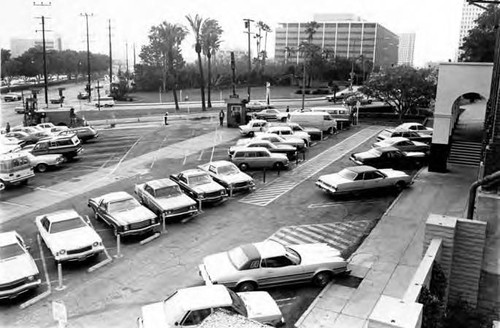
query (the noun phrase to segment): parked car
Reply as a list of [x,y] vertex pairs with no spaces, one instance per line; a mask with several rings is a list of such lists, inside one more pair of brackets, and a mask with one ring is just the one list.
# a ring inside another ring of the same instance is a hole
[[258,101],[252,101],[248,103],[245,106],[247,110],[251,111],[267,109],[271,109],[273,107],[271,106],[266,104]]
[[170,176],[173,181],[176,182],[187,195],[196,200],[203,203],[217,203],[225,201],[227,199],[228,195],[225,187],[214,181],[210,175],[206,171],[199,169],[190,169]]
[[35,156],[47,154],[60,154],[64,156],[66,160],[70,160],[77,156],[83,151],[83,147],[81,146],[81,142],[77,136],[73,134],[65,136],[57,136],[41,140],[36,143],[31,152]]
[[250,120],[247,124],[239,126],[239,130],[241,135],[244,136],[254,137],[255,132],[262,132],[267,127],[269,123],[267,121],[259,119],[253,119],[255,120]]
[[411,152],[422,152],[428,155],[430,150],[430,146],[422,142],[412,141],[406,138],[400,137],[391,137],[393,138],[388,138],[382,141],[377,142],[372,145],[373,148],[377,148],[394,147],[402,151]]
[[310,138],[318,140],[321,139],[322,133],[320,129],[312,127],[303,127],[297,123],[293,122],[287,122],[285,123],[271,123],[270,126],[279,126],[283,125],[288,126],[291,128],[294,133],[300,132],[304,132],[308,134],[309,134]]
[[79,92],[78,96],[77,94],[77,99],[82,100],[90,99],[89,98],[89,93],[87,92]]
[[57,154],[48,154],[35,156],[28,151],[20,150],[27,155],[30,163],[34,170],[41,173],[46,172],[49,168],[53,168],[58,167],[65,162],[64,156]]
[[294,160],[297,156],[297,149],[295,146],[287,145],[279,144],[281,145],[276,145],[269,141],[265,140],[254,139],[247,142],[240,142],[242,141],[246,141],[246,139],[240,139],[235,146],[231,146],[227,151],[230,158],[234,153],[237,150],[245,148],[258,147],[262,147],[268,149],[272,153],[276,153],[285,154],[289,160]]
[[39,128],[43,129],[45,132],[52,133],[52,131],[51,130],[56,127],[53,123],[47,122],[45,123],[40,123],[36,125]]
[[327,113],[317,112],[311,112],[291,112],[289,121],[295,123],[299,124],[304,127],[311,127],[319,129],[324,132],[329,134],[333,134],[337,129],[337,122],[332,116]]
[[14,152],[10,152],[8,153],[0,155],[0,190],[4,190],[7,186],[16,184],[17,183],[27,185],[30,179],[35,176],[34,172],[27,155],[22,153]]
[[[22,147],[26,145],[26,141],[23,140],[16,137],[10,136],[6,136],[6,134],[2,134],[1,136],[0,134],[0,145],[3,149],[4,146],[11,146]],[[4,152],[2,151],[2,153],[6,153]]]
[[379,168],[399,168],[406,169],[419,167],[424,164],[426,154],[422,152],[403,152],[394,147],[387,147],[383,148],[373,148],[367,151],[358,153],[354,153],[350,156],[350,160],[359,165],[367,165]]
[[230,160],[236,165],[243,171],[250,169],[271,169],[282,170],[289,167],[289,161],[286,154],[271,153],[268,149],[261,147],[250,147],[236,150],[231,156],[230,154]]
[[265,131],[266,133],[270,133],[278,135],[284,138],[285,139],[296,139],[298,138],[303,140],[306,147],[310,146],[311,139],[310,135],[308,133],[300,131],[294,132],[291,127],[285,126],[269,126]]
[[62,131],[57,134],[60,136],[66,136],[76,134],[79,139],[83,142],[87,142],[89,140],[97,138],[99,134],[97,130],[90,126],[84,126],[82,127],[70,128]]
[[138,318],[138,326],[142,328],[165,327],[165,328],[182,327],[195,327],[201,324],[210,314],[219,309],[223,309],[249,318],[270,326],[284,326],[284,321],[283,316],[278,306],[269,293],[264,291],[252,292],[236,293],[225,287],[220,285],[211,285],[209,286],[200,286],[181,289],[176,291],[161,302],[150,304],[142,307],[142,317]]
[[350,127],[352,120],[351,115],[351,111],[348,107],[340,106],[334,107],[315,107],[310,110],[313,112],[319,112],[328,113],[336,122],[336,130],[342,130]]
[[340,91],[335,93],[335,95],[333,94],[326,96],[325,99],[330,102],[334,101],[334,99],[339,100],[341,100],[355,93],[360,87],[361,86],[352,86],[352,89],[348,88],[346,88]]
[[271,142],[276,145],[288,145],[293,146],[297,148],[297,150],[302,150],[306,148],[305,142],[300,138],[296,138],[296,137],[286,139],[278,135],[271,133],[256,133],[254,139],[262,140],[266,140]]
[[30,134],[27,133],[22,131],[13,131],[15,132],[10,132],[4,135],[7,137],[14,137],[18,139],[23,140],[25,145],[35,144],[39,141],[43,139],[49,138],[53,135],[44,131],[38,132],[34,132]]
[[89,199],[88,205],[94,212],[94,216],[96,220],[102,220],[113,229],[115,235],[119,234],[123,236],[136,235],[159,231],[160,226],[160,222],[156,214],[141,204],[131,195],[126,192],[121,191],[109,193],[98,197]]
[[422,135],[432,135],[433,133],[433,129],[425,126],[419,123],[403,123],[395,128],[396,131],[412,131],[417,132]]
[[21,94],[13,93],[9,93],[2,96],[5,102],[9,102],[20,101],[22,99],[22,95]]
[[335,275],[347,272],[347,263],[339,251],[323,243],[292,245],[286,246],[274,241],[266,241],[239,246],[228,251],[206,256],[199,268],[199,273],[207,284],[219,284],[241,291],[252,291],[259,288],[297,283],[312,282],[316,285],[322,287],[332,280]]
[[101,98],[94,97],[94,102],[96,107],[113,107],[115,104],[113,97],[99,97]]
[[42,132],[45,131],[41,128],[36,126],[25,126],[19,125],[12,128],[11,127],[11,132],[21,131],[26,133],[31,134],[38,132]]
[[9,231],[0,233],[0,299],[12,299],[30,290],[38,288],[41,283],[39,271],[33,258],[29,252],[29,248],[26,244],[21,236],[15,231]]
[[17,106],[14,108],[14,112],[18,114],[24,114],[25,112],[25,107],[23,106]]
[[136,185],[134,192],[138,197],[140,202],[143,204],[157,215],[165,220],[171,220],[182,217],[191,217],[199,214],[197,202],[182,192],[178,184],[167,178],[163,179],[153,180],[148,182]]
[[337,173],[324,175],[320,176],[316,182],[316,186],[328,193],[333,194],[356,192],[360,192],[374,189],[383,188],[394,187],[401,190],[412,184],[412,180],[410,176],[404,172],[391,169],[377,169],[373,167],[364,165],[360,166],[348,167]]
[[254,113],[254,114],[257,119],[272,120],[276,120],[286,122],[288,114],[289,113],[278,111],[280,110],[274,109],[264,109],[264,110]]
[[93,228],[88,218],[84,219],[74,210],[63,210],[38,216],[35,219],[35,223],[42,239],[54,257],[56,261],[79,261],[87,259],[88,257],[95,256],[104,251],[104,247],[101,238]]
[[410,131],[397,131],[394,129],[384,129],[382,132],[377,135],[377,141],[381,141],[389,138],[396,137],[403,137],[408,139],[412,141],[416,141],[423,142],[429,145],[432,141],[432,136],[430,135],[426,135],[418,133],[420,132]]
[[255,187],[254,179],[247,174],[240,171],[236,165],[228,161],[222,160],[218,160],[220,161],[215,161],[198,166],[198,168],[203,170],[207,172],[212,178],[216,182],[225,187],[228,192],[232,189],[232,192],[245,191],[252,191]]
[[344,98],[343,103],[348,106],[356,106],[359,101],[360,105],[367,105],[372,103],[373,99],[361,93],[357,92],[354,93]]

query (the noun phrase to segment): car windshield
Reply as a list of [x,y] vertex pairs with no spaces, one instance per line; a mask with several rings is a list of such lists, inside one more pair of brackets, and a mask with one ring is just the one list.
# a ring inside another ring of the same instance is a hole
[[237,247],[235,248],[234,248],[228,252],[228,256],[233,266],[239,270],[247,264],[249,260],[250,260],[248,256],[241,247]]
[[353,181],[357,175],[358,174],[348,169],[343,169],[337,174],[341,177],[345,179]]
[[229,165],[220,166],[218,169],[218,174],[223,175],[231,175],[238,174],[239,172],[238,168],[236,166],[227,164]]
[[108,208],[108,212],[112,213],[126,211],[131,210],[141,205],[133,198],[127,198],[129,199],[125,199],[109,203]]
[[248,316],[246,307],[244,302],[243,301],[234,291],[227,289],[228,292],[232,300],[232,304],[234,308],[238,311],[238,313],[246,317]]
[[285,247],[286,252],[285,255],[288,259],[290,259],[293,263],[297,265],[300,264],[301,260],[301,258],[298,252],[293,249],[289,247]]
[[211,181],[210,177],[206,174],[198,174],[200,175],[196,175],[190,176],[188,177],[189,183],[189,185],[195,186],[200,185],[206,184],[211,182]]
[[59,221],[51,223],[50,228],[50,233],[56,233],[63,232],[69,230],[81,228],[87,226],[84,222],[80,217],[76,217],[71,219]]
[[19,244],[15,243],[16,244],[5,245],[0,247],[0,260],[4,260],[25,254],[23,250]]
[[182,317],[185,312],[182,305],[182,301],[177,291],[168,297],[163,301],[163,307],[165,319],[165,323],[173,323],[177,321]]
[[178,186],[174,185],[176,186],[169,186],[161,188],[155,190],[155,197],[162,198],[168,198],[177,196],[181,194],[181,192]]

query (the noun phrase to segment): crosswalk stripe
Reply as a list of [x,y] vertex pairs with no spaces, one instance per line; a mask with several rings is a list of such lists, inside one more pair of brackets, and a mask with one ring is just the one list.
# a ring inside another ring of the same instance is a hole
[[315,243],[318,241],[313,238],[309,236],[302,233],[297,233],[296,229],[295,229],[288,231],[289,235],[291,235],[295,238],[304,241],[306,241],[306,243]]

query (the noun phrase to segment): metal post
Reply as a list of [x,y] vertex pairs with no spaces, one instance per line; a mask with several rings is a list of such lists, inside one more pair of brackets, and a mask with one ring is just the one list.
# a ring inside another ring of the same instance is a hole
[[46,17],[42,16],[42,33],[43,41],[42,39],[43,45],[43,63],[44,83],[45,101],[47,108],[48,106],[48,85],[47,68],[46,51],[45,30],[45,18]]
[[266,183],[266,170],[264,167],[263,172],[263,183]]
[[202,202],[199,198],[197,201],[198,201],[198,209],[201,214],[202,211]]
[[302,107],[300,108],[304,109],[305,103],[305,92],[306,74],[306,58],[304,54],[303,65],[303,71],[302,88]]
[[109,67],[109,74],[110,92],[111,92],[112,85],[111,85],[113,80],[112,77],[113,72],[112,65],[112,51],[111,32],[111,21],[110,19],[108,20],[109,26]]
[[65,289],[67,287],[63,285],[62,267],[62,265],[59,261],[58,263],[58,285],[55,289],[58,291],[61,291]]
[[162,233],[165,233],[166,231],[166,216],[164,212],[161,217],[162,217]]
[[230,185],[229,192],[229,197],[233,197],[233,185]]
[[251,97],[250,77],[251,73],[251,36],[250,38],[251,33],[250,22],[253,22],[253,20],[249,19],[244,19],[246,27],[247,27],[248,31],[246,32],[248,35],[248,79],[247,83],[248,93],[248,101],[250,101]]
[[120,258],[124,256],[121,253],[121,234],[117,233],[117,255],[116,253],[115,258]]

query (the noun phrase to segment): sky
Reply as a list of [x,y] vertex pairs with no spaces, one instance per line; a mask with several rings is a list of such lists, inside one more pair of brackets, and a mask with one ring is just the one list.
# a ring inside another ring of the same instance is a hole
[[[244,32],[243,18],[266,22],[273,30],[282,22],[308,22],[313,20],[313,15],[317,13],[349,13],[359,16],[367,21],[377,22],[397,34],[412,32],[416,33],[414,60],[415,66],[423,66],[429,62],[442,62],[454,58],[458,43],[461,12],[463,0],[310,0],[306,1],[290,0],[214,0],[210,1],[198,0],[49,0],[42,2],[51,6],[34,6],[32,0],[0,0],[0,47],[10,49],[10,38],[41,38],[40,16],[46,16],[46,38],[61,37],[63,49],[86,50],[86,31],[85,18],[80,14],[89,13],[90,52],[109,54],[108,21],[111,20],[113,59],[125,60],[127,45],[129,64],[133,63],[133,45],[135,44],[136,60],[139,61],[140,47],[148,42],[148,32],[152,26],[158,25],[164,21],[189,26],[185,16],[198,14],[205,18],[209,17],[218,20],[224,31],[221,50],[247,50],[247,36]],[[195,61],[194,39],[191,33],[183,42],[183,56],[187,62]],[[274,57],[274,33],[269,33],[267,48],[270,57]],[[255,49],[255,41],[251,45]]]

